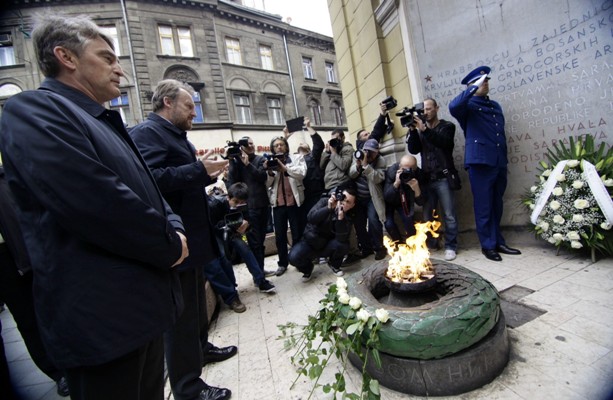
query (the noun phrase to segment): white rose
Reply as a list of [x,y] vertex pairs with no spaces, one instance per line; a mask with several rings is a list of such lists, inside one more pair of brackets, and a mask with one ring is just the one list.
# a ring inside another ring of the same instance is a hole
[[564,192],[562,188],[558,186],[554,188],[553,193],[556,196],[561,196]]
[[380,322],[385,323],[389,320],[389,314],[387,310],[382,308],[375,310],[375,314],[377,318]]
[[558,224],[562,224],[566,221],[565,220],[562,216],[556,214],[553,218],[553,222]]
[[343,277],[338,277],[336,281],[336,284],[337,288],[342,289],[347,289],[347,284]]
[[353,297],[349,300],[349,304],[352,309],[356,310],[360,308],[362,304],[362,302],[359,298],[355,297]]
[[549,169],[547,169],[543,171],[542,176],[545,177],[549,177],[552,171]]
[[579,165],[579,161],[577,160],[569,160],[566,165],[569,167],[574,168],[578,166]]
[[535,209],[535,204],[531,203],[529,206],[530,209],[533,210]]
[[580,180],[576,180],[572,182],[572,187],[576,189],[580,189],[584,186],[584,182]]
[[606,187],[612,187],[613,185],[613,178],[609,178],[609,179],[604,180],[604,182],[603,182]]
[[552,244],[556,244],[558,242],[552,237],[546,240],[548,241],[548,242]]
[[612,226],[612,225],[607,222],[604,222],[600,224],[600,227],[605,230],[610,230]]
[[339,302],[343,304],[349,304],[350,300],[350,296],[346,293],[342,293],[338,298]]
[[587,200],[583,199],[578,199],[574,201],[574,207],[578,209],[584,209],[588,207],[589,206],[589,202]]
[[531,186],[530,190],[533,194],[537,189],[537,186]]
[[559,174],[556,178],[556,179],[558,182],[562,182],[566,180],[566,178],[564,174]]
[[571,247],[575,249],[579,249],[583,247],[583,245],[578,241],[573,240],[572,242],[571,240]]
[[564,239],[564,235],[563,235],[560,233],[556,233],[551,237],[557,241],[562,241]]
[[575,241],[580,239],[579,233],[576,231],[569,231],[566,235],[567,238],[572,241],[575,240]]
[[584,218],[583,216],[578,214],[574,214],[572,217],[572,221],[578,223],[583,222]]
[[348,293],[346,289],[340,288],[337,291],[337,296],[339,297],[344,294],[347,295],[348,295]]
[[548,223],[544,221],[539,224],[539,225],[544,232],[548,231],[549,227],[549,223]]
[[559,209],[561,207],[561,203],[555,200],[554,200],[549,203],[550,208],[555,211]]
[[357,311],[356,316],[358,319],[364,322],[367,322],[370,317],[370,315],[368,311],[364,309],[360,309],[362,310]]

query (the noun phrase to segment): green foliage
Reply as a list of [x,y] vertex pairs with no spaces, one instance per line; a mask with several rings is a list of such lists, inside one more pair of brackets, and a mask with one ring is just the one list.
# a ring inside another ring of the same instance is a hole
[[[597,203],[585,177],[583,160],[594,165],[609,195],[613,193],[613,147],[603,142],[596,146],[593,135],[586,135],[578,138],[568,137],[568,148],[565,143],[559,142],[549,149],[547,154],[548,162],[540,161],[538,168],[537,183],[529,189],[523,197],[522,202],[531,212],[543,191],[548,179],[556,179],[557,183],[554,190],[540,214],[534,229],[536,234],[556,246],[572,249],[588,249],[597,251],[608,256],[613,255],[613,233]],[[561,176],[549,178],[552,171],[559,162],[569,160]],[[581,203],[576,203],[577,200],[585,200]]]
[[[343,278],[338,278],[336,284],[331,285],[325,297],[320,301],[321,307],[317,313],[308,317],[308,325],[300,326],[292,322],[279,326],[281,334],[278,339],[283,339],[285,350],[296,349],[290,360],[297,367],[298,375],[292,384],[292,388],[301,376],[308,376],[314,383],[308,398],[310,399],[318,386],[325,393],[331,393],[335,399],[338,393],[343,399],[360,400],[377,400],[381,398],[379,382],[371,377],[365,369],[371,355],[377,366],[381,368],[381,360],[377,348],[379,344],[378,332],[389,317],[384,309],[377,310],[376,315],[370,315],[366,310],[361,308],[361,301],[356,298],[350,298],[346,290],[347,286]],[[349,353],[355,353],[362,362],[362,385],[360,394],[347,392],[345,375]],[[324,370],[333,356],[341,362],[341,370],[335,374],[335,380],[330,383],[320,384],[319,381]]]

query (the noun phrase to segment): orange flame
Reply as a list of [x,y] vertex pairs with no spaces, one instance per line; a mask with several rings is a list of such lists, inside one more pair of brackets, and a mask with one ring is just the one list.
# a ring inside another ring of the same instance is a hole
[[387,237],[384,237],[384,244],[388,251],[391,257],[386,274],[392,281],[406,283],[416,283],[428,279],[424,276],[433,274],[429,257],[430,254],[426,244],[427,234],[429,231],[434,238],[440,235],[436,232],[441,225],[439,221],[434,220],[423,223],[419,223],[415,224],[416,234],[406,239],[405,244],[397,244]]

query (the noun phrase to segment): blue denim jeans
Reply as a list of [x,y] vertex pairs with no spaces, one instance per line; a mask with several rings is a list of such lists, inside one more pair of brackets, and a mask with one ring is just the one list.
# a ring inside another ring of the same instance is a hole
[[436,210],[436,215],[441,215],[441,210],[437,207],[439,203],[443,210],[442,214],[445,227],[445,249],[456,250],[457,246],[458,224],[456,214],[453,191],[449,187],[449,185],[446,179],[439,179],[428,183],[427,188],[427,200],[423,207],[424,213],[424,218],[428,221],[434,220],[433,211]]
[[230,305],[234,299],[238,297],[238,293],[236,289],[237,284],[232,265],[223,255],[211,261],[204,266],[203,271],[204,275],[211,285],[216,293],[221,296],[224,302],[228,305]]
[[354,224],[360,247],[363,254],[372,252],[373,250],[377,251],[383,249],[383,227],[376,210],[373,201],[370,199],[357,199],[356,218],[355,216]]
[[233,248],[239,255],[243,261],[246,265],[249,271],[253,278],[254,284],[260,285],[265,279],[264,273],[257,260],[255,256],[247,244],[243,240],[241,237],[236,236],[230,239],[232,243],[230,243]]

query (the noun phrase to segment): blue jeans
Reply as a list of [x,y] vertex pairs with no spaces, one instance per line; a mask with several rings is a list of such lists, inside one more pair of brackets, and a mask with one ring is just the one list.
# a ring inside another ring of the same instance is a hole
[[397,211],[401,218],[403,225],[408,237],[412,236],[416,234],[414,223],[414,214],[413,209],[414,205],[411,205],[410,216],[406,216],[402,206],[394,207],[386,203],[386,216],[385,227],[387,232],[394,242],[395,241],[399,242],[402,240],[402,236],[395,222],[395,214]]
[[233,248],[239,255],[243,261],[246,265],[249,271],[253,278],[254,284],[260,285],[265,279],[264,273],[251,249],[248,246],[238,235],[230,239],[230,243]]
[[238,293],[236,289],[237,284],[232,265],[225,257],[221,256],[204,265],[203,271],[204,275],[211,285],[216,293],[221,296],[224,302],[229,305],[238,297]]
[[277,250],[279,259],[278,266],[285,267],[289,266],[288,255],[287,228],[289,223],[292,239],[292,244],[295,244],[299,242],[305,227],[302,226],[302,211],[300,207],[296,206],[278,206],[273,208],[273,215]]
[[446,178],[429,182],[427,188],[427,199],[424,205],[424,216],[428,222],[434,220],[433,213],[436,209],[436,214],[441,215],[440,210],[436,207],[439,203],[443,210],[443,219],[445,226],[445,249],[456,251],[457,247],[458,224],[455,209],[454,196]]
[[372,252],[373,250],[378,251],[383,248],[383,226],[380,220],[372,199],[358,199],[357,200],[356,216],[354,222],[354,224],[360,247],[363,254]]

